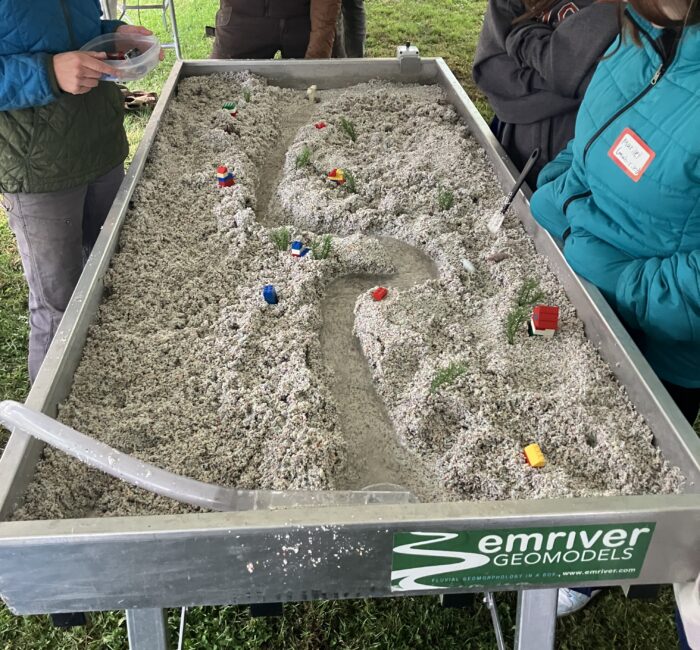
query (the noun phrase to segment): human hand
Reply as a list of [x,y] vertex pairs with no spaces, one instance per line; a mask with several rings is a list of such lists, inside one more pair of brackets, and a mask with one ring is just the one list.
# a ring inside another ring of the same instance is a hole
[[103,62],[107,55],[102,52],[86,52],[74,51],[54,55],[53,60],[54,73],[58,84],[61,90],[67,93],[77,95],[86,93],[97,86],[100,79],[103,75],[115,75],[115,69]]
[[[123,34],[138,34],[140,35],[149,36],[153,34],[153,32],[142,26],[134,25],[121,25],[117,28],[116,33]],[[159,59],[162,61],[164,58],[164,52],[161,47],[159,55]]]
[[116,33],[125,34],[138,34],[142,35],[149,36],[153,34],[153,32],[142,26],[125,24],[117,27]]

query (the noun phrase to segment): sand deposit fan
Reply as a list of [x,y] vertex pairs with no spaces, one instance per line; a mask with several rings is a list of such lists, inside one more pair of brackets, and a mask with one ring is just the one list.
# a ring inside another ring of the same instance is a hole
[[206,483],[176,474],[132,457],[69,427],[46,415],[13,401],[2,401],[0,405],[0,422],[8,428],[18,430],[58,449],[87,465],[121,480],[159,495],[194,506],[215,511],[239,511],[282,508],[298,506],[330,506],[378,504],[406,504],[416,500],[411,493],[388,485],[375,485],[365,490],[327,491],[299,490],[280,491],[268,490],[244,490]]

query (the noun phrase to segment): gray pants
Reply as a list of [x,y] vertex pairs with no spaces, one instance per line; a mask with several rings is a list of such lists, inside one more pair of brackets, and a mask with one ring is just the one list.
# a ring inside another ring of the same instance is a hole
[[25,275],[29,286],[30,335],[29,340],[29,380],[34,381],[87,259],[97,238],[124,176],[121,165],[89,184],[57,192],[5,194],[4,199],[10,226],[16,237]]

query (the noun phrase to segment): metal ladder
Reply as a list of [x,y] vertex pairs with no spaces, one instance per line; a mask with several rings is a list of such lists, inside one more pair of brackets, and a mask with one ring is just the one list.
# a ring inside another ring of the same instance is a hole
[[100,0],[103,10],[103,14],[106,19],[112,19],[117,18],[123,20],[128,10],[160,10],[161,12],[164,29],[168,30],[168,17],[170,20],[170,28],[173,38],[172,42],[162,44],[162,48],[174,49],[178,60],[182,59],[182,54],[175,12],[174,0],[163,0],[159,3],[140,4],[140,0],[135,0],[134,5],[120,0]]

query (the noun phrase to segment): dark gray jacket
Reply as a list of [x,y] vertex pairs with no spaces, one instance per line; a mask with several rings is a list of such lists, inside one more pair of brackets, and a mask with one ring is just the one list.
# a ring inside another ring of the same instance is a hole
[[597,63],[620,31],[616,4],[597,3],[592,0],[560,0],[545,14],[537,19],[513,25],[513,21],[526,11],[520,0],[490,0],[474,60],[473,74],[476,84],[487,96],[499,120],[506,124],[504,147],[519,169],[537,146],[541,149],[540,159],[528,180],[533,186],[540,169],[557,155],[573,136],[577,110]]

